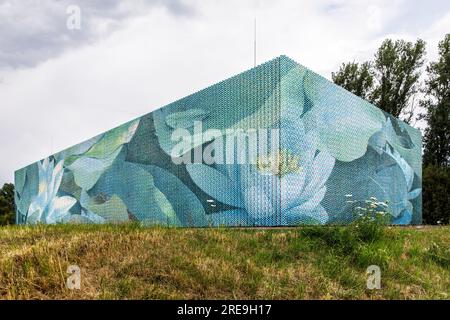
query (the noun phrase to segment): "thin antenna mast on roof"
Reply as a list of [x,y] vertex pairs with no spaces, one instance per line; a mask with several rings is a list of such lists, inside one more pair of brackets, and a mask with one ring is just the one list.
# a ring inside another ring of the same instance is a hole
[[256,17],[254,20],[254,65],[256,68],[256,47],[257,49],[256,44]]

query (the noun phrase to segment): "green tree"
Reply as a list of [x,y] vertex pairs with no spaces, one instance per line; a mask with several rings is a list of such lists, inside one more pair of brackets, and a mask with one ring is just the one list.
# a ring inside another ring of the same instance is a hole
[[0,225],[14,224],[15,219],[15,215],[14,192],[14,185],[7,182],[0,190]]
[[450,34],[447,34],[444,39],[439,44],[439,56],[438,61],[430,63],[427,69],[428,78],[426,82],[426,99],[420,104],[426,111],[424,117],[427,122],[428,126],[425,130],[424,139],[424,156],[423,160],[425,165],[431,164],[441,166],[449,167],[450,163],[450,69]]
[[332,72],[332,78],[333,82],[341,86],[347,90],[364,99],[369,99],[373,88],[374,82],[374,73],[371,66],[371,62],[365,62],[360,64],[353,62],[348,63],[343,63],[337,73]]
[[404,120],[409,123],[413,118],[415,105],[413,97],[420,90],[420,80],[421,70],[424,63],[425,49],[425,42],[419,39],[414,43],[401,40],[394,41],[390,39],[386,39],[382,44],[376,53],[373,62],[365,62],[360,65],[357,63],[344,63],[336,73],[332,73],[332,78],[335,83],[345,88],[351,92],[373,103],[383,110],[390,113],[396,117],[403,113],[405,115]]
[[449,224],[450,216],[450,168],[431,164],[424,167],[423,174],[423,219],[423,223],[428,224]]
[[371,100],[375,105],[398,118],[402,111],[406,111],[410,98],[419,91],[419,81],[421,68],[424,64],[425,48],[425,42],[419,39],[414,43],[401,40],[394,41],[387,39],[382,44],[375,55],[374,67],[376,71],[375,74],[377,84],[372,94]]

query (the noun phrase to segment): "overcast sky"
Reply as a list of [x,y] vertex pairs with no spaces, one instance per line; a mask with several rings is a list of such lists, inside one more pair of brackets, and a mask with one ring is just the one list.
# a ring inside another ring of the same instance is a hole
[[[383,39],[388,37],[410,40],[421,38],[427,42],[427,60],[434,60],[437,55],[437,44],[450,29],[450,4],[449,0],[405,1],[400,0],[346,1],[335,0],[301,1],[296,0],[268,1],[223,0],[216,1],[150,0],[146,1],[92,0],[41,0],[0,0],[0,184],[13,181],[13,174],[15,170],[201,89],[252,67],[253,63],[253,23],[257,18],[257,62],[261,63],[284,54],[328,78],[345,61],[363,61],[371,58]],[[66,24],[73,11],[66,12],[69,5],[77,5],[81,11],[81,29],[69,29]]]

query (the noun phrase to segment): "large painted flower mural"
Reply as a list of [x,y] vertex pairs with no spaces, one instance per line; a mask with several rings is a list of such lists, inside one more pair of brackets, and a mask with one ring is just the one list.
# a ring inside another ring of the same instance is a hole
[[[388,201],[392,224],[421,223],[421,139],[420,132],[287,58],[282,57],[182,99],[160,109],[19,170],[15,174],[15,195],[18,223],[58,223],[62,222],[105,223],[136,221],[141,223],[176,226],[258,226],[340,223],[351,222],[353,206],[374,196],[380,201]],[[226,130],[279,130],[278,144],[271,150],[259,153],[254,162],[229,164],[205,162],[176,164],[171,157],[178,141],[172,137],[177,128],[190,133],[192,138],[190,148],[180,151],[184,156],[190,151],[211,148],[217,139],[226,137]],[[219,132],[218,136],[204,138],[204,132],[210,129]],[[353,194],[354,204],[346,203],[345,194]]]
[[301,123],[296,123],[286,120],[283,128],[280,148],[272,161],[267,161],[267,155],[258,155],[265,158],[264,165],[260,163],[252,164],[218,164],[213,167],[202,164],[195,164],[187,165],[187,169],[194,183],[213,199],[210,201],[218,201],[237,208],[233,210],[211,214],[214,224],[235,225],[259,224],[264,225],[288,225],[304,223],[327,223],[328,215],[320,203],[325,195],[326,189],[325,183],[330,175],[334,165],[335,159],[326,151],[317,151],[316,144],[316,139],[313,132],[306,133]]
[[58,162],[55,166],[55,161],[48,158],[38,163],[39,173],[39,188],[37,196],[34,197],[29,207],[26,219],[27,223],[31,224],[42,223],[53,224],[62,221],[69,213],[70,208],[78,201],[74,198],[69,196],[57,196],[58,191],[60,186],[63,174],[63,161]]
[[326,211],[320,203],[323,199],[327,190],[326,183],[334,167],[335,159],[328,151],[318,151],[317,144],[317,139],[315,131],[309,131],[307,134],[302,124],[300,123],[289,125],[290,121],[286,120],[282,129],[281,143],[288,147],[288,150],[292,153],[299,156],[298,166],[300,171],[287,174],[281,177],[281,208],[287,225],[305,223],[326,223],[329,217]]

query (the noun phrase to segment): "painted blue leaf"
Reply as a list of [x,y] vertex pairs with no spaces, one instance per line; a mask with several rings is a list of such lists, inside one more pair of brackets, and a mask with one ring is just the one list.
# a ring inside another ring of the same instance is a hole
[[421,188],[418,188],[413,190],[408,193],[408,199],[411,200],[417,197],[418,197],[422,190]]
[[386,150],[386,153],[394,159],[402,170],[404,174],[407,185],[407,190],[410,190],[413,183],[414,176],[414,172],[412,168],[401,156],[394,148],[393,152],[389,146]]
[[423,177],[422,176],[422,163],[421,159],[422,155],[421,148],[421,140],[420,133],[417,129],[411,128],[405,124],[401,121],[397,121],[400,127],[403,127],[407,132],[412,140],[413,144],[405,146],[404,139],[398,136],[394,129],[390,117],[386,123],[385,128],[386,134],[386,138],[389,143],[401,156],[412,168],[419,178]]
[[369,195],[375,197],[380,201],[389,201],[389,209],[394,217],[399,216],[402,211],[408,206],[409,202],[407,199],[407,186],[405,177],[401,168],[397,165],[393,165],[376,172],[369,180],[369,185],[368,187]]
[[79,200],[81,195],[81,191],[82,191],[81,187],[76,184],[74,177],[73,172],[66,170],[63,175],[60,187],[60,192],[64,192],[68,195],[70,195],[74,197]]
[[385,133],[384,128],[372,135],[369,140],[368,145],[372,147],[379,155],[383,154],[386,144],[386,137]]
[[210,196],[219,201],[226,204],[241,208],[244,208],[244,202],[241,196],[239,188],[236,182],[231,180],[219,171],[213,168],[203,164],[187,164],[186,168],[192,179],[197,186]]
[[410,211],[406,210],[404,210],[399,217],[398,217],[392,221],[393,224],[404,225],[410,224],[412,219],[412,215]]
[[70,214],[69,210],[75,205],[77,199],[67,196],[57,197],[52,201],[51,201],[47,216],[45,222],[49,224],[59,223],[62,222],[64,218]]

